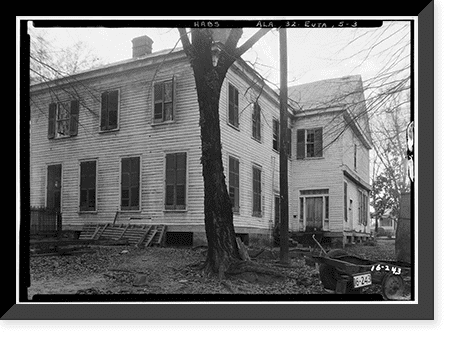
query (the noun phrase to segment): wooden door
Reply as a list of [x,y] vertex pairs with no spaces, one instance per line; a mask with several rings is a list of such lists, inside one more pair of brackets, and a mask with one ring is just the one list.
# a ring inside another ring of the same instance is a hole
[[306,230],[321,229],[323,228],[323,197],[306,197]]
[[49,209],[54,209],[60,212],[61,210],[61,176],[62,178],[61,171],[61,164],[56,164],[54,165],[49,165],[47,173],[47,190],[46,207]]

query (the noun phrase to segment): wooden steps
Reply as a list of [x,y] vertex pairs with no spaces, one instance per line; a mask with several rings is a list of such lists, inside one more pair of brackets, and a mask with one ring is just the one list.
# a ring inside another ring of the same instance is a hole
[[105,224],[88,224],[84,226],[79,238],[82,240],[122,240],[127,239],[129,243],[141,247],[147,247],[153,245],[161,246],[164,240],[165,233],[166,229],[166,225],[140,224],[131,224],[114,226],[110,223]]

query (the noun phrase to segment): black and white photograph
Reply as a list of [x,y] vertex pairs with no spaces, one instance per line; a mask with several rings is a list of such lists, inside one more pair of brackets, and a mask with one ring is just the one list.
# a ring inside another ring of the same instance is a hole
[[138,303],[251,303],[260,309],[260,303],[412,305],[420,299],[418,264],[421,256],[418,246],[418,139],[421,129],[418,119],[418,16],[388,17],[202,18],[92,17],[34,17],[22,20],[21,40],[28,43],[27,93],[23,93],[28,108],[25,128],[29,144],[20,146],[28,159],[26,181],[21,183],[21,224],[17,239],[20,248],[18,294],[21,303]]

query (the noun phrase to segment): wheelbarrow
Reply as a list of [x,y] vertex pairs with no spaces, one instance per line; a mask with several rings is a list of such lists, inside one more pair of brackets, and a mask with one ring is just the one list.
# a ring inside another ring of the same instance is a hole
[[381,285],[381,292],[385,300],[398,300],[402,299],[404,292],[404,281],[401,275],[410,273],[411,267],[409,263],[397,261],[376,261],[365,259],[356,256],[348,255],[343,249],[336,249],[326,252],[313,235],[313,239],[321,250],[319,255],[312,254],[308,255],[315,260],[319,265],[319,269],[320,279],[325,289],[334,290],[336,294],[360,294],[364,288],[376,284]]

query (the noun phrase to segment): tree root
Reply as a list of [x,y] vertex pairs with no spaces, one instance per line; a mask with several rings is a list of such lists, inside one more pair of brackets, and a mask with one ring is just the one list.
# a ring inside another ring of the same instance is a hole
[[244,279],[249,282],[269,282],[273,280],[286,278],[287,276],[279,271],[275,269],[250,261],[238,261],[231,264],[228,269],[225,273],[227,277],[235,277],[239,278]]

